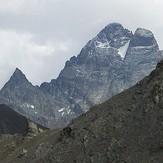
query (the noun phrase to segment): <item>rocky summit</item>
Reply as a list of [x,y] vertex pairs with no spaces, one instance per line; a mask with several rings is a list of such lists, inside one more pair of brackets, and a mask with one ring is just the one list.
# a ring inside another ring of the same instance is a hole
[[78,55],[73,57],[68,61],[66,63],[64,68],[59,75],[57,79],[52,79],[50,83],[43,82],[40,87],[32,85],[26,78],[20,70],[16,69],[13,75],[0,92],[0,103],[4,103],[10,106],[20,113],[30,118],[34,121],[43,125],[53,128],[65,126],[67,124],[74,118],[88,111],[89,107],[101,103],[135,84],[150,73],[155,67],[158,61],[160,61],[163,57],[163,52],[160,50],[156,40],[152,32],[146,29],[139,28],[133,33],[129,30],[124,28],[120,23],[113,23],[108,25],[100,31],[98,35],[88,42]]
[[163,60],[157,64],[157,68],[149,75],[132,87],[113,97],[107,101],[99,105],[94,106],[86,113],[75,119],[66,127],[62,129],[53,130],[44,132],[31,139],[23,138],[18,136],[0,137],[0,162],[7,163],[13,162],[18,163],[27,163],[31,162],[36,163],[108,163],[163,163],[163,81]]

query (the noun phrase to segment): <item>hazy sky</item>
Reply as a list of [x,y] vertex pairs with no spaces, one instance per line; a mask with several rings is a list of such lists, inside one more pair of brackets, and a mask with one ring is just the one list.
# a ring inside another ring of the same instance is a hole
[[119,22],[126,28],[130,29],[134,32],[137,27],[147,28],[153,32],[160,46],[160,49],[163,49],[163,0],[0,0],[0,78],[0,86],[1,88],[11,75],[16,67],[22,70],[33,84],[39,84],[44,81],[50,81],[50,79],[57,77],[60,71],[64,66],[66,60],[68,60],[71,56],[78,55],[82,47],[102,29],[108,24],[114,22]]

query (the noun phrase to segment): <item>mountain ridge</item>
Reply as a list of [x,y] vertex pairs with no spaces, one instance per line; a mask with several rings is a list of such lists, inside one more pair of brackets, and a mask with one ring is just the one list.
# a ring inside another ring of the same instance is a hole
[[74,118],[88,111],[89,107],[103,102],[114,95],[134,85],[154,69],[158,61],[163,58],[163,53],[159,49],[159,47],[152,32],[148,30],[139,28],[133,33],[118,23],[113,23],[108,25],[103,29],[91,40],[84,46],[78,56],[71,57],[70,60],[65,63],[65,66],[59,75],[57,79],[52,79],[51,82],[45,82],[40,85],[40,87],[36,87],[27,83],[17,90],[15,85],[11,91],[10,86],[3,88],[0,92],[0,103],[5,103],[12,106],[15,109],[25,115],[29,117],[36,122],[49,127],[61,127],[67,124]]

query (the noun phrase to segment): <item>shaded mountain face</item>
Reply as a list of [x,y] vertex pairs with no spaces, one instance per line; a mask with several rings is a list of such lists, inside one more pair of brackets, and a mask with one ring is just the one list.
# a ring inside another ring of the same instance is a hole
[[[108,25],[102,30],[101,30],[97,36],[88,42],[77,57],[75,56],[66,62],[64,69],[62,70],[57,79],[53,79],[50,83],[42,83],[40,87],[34,87],[28,82],[22,82],[19,84],[11,77],[10,81],[4,86],[0,92],[0,103],[6,103],[21,113],[29,117],[36,122],[40,123],[43,125],[51,127],[61,127],[72,121],[70,120],[88,111],[90,106],[104,102],[105,100],[122,91],[130,87],[147,75],[155,68],[157,62],[163,58],[162,51],[160,51],[156,40],[152,32],[148,30],[140,28],[137,29],[134,34],[130,31],[118,23],[113,23]],[[15,72],[13,76],[18,75]]]
[[[94,163],[119,163],[117,162],[126,163],[163,163],[163,83],[163,60],[157,64],[157,68],[148,76],[133,87],[113,97],[107,101],[99,105],[93,107],[85,114],[73,120],[69,126],[61,130],[54,130],[42,133],[33,139],[28,140],[23,140],[15,137],[5,138],[0,137],[0,145],[3,144],[4,148],[0,152],[0,162],[25,162],[36,162],[40,163],[47,162],[55,162],[70,163],[74,162],[79,163],[87,162]],[[4,144],[9,142],[11,144],[16,141],[15,147],[9,148]],[[19,156],[23,148],[27,152],[21,158]],[[6,157],[2,156],[6,153]]]
[[28,126],[27,119],[23,116],[19,114],[13,110],[9,107],[5,105],[0,105],[0,134],[13,134],[20,133],[22,134],[26,132],[28,128]]
[[[21,115],[15,111],[11,108],[6,105],[1,104],[0,107],[0,135],[3,134],[11,134],[9,135],[18,134],[24,134],[28,133],[28,131],[33,131],[34,127],[36,132],[39,132],[39,127],[40,129],[40,131],[46,128],[39,126],[41,125],[34,124],[32,121],[28,120],[27,119],[27,118]],[[38,131],[36,131],[37,129]]]

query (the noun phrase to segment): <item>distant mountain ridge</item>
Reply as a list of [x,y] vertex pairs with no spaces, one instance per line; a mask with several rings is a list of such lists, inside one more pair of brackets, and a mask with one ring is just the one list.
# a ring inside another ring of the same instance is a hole
[[89,110],[90,106],[101,103],[116,94],[130,87],[147,75],[154,69],[158,61],[163,58],[163,52],[159,50],[159,47],[152,32],[146,29],[140,28],[137,29],[134,34],[130,31],[118,23],[113,23],[108,25],[102,30],[101,30],[97,36],[88,42],[77,57],[73,57],[68,61],[66,63],[64,68],[57,79],[54,79],[49,82],[42,83],[40,87],[34,86],[30,83],[19,69],[16,69],[13,75],[0,92],[0,103],[4,103],[9,105],[22,114],[27,116],[36,122],[49,127],[59,127],[64,126],[74,118]]

